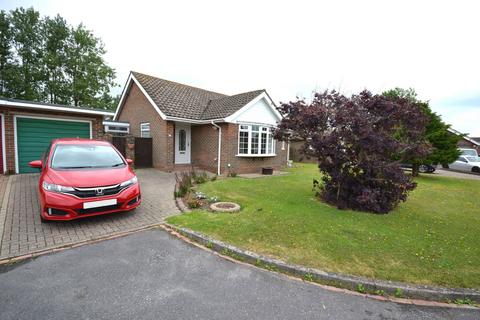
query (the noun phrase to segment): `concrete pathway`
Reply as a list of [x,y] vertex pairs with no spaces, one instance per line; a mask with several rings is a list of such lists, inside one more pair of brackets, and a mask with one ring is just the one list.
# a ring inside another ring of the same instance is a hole
[[148,230],[124,237],[75,248],[14,265],[0,267],[0,319],[173,319],[414,319],[480,319],[480,310],[442,308],[407,305],[379,301],[349,294],[330,291],[314,285],[246,265],[237,264],[186,243],[161,230]]

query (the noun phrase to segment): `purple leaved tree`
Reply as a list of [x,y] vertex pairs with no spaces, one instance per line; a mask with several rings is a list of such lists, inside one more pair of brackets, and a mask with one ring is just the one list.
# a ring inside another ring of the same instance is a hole
[[350,209],[380,213],[388,213],[401,201],[406,201],[408,193],[416,187],[416,183],[400,167],[401,160],[424,156],[430,152],[430,145],[422,138],[428,119],[415,102],[399,98],[394,99],[364,91],[359,94],[347,97],[333,90],[314,94],[313,102],[308,103],[303,100],[282,104],[280,110],[284,117],[276,133],[276,138],[283,140],[292,134],[305,140],[302,152],[318,157],[319,168],[322,173],[323,184],[318,194],[325,201],[335,205],[341,209]]

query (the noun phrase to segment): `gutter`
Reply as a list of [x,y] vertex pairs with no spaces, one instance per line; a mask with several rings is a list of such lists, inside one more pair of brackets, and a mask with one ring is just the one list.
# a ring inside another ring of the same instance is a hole
[[169,116],[168,115],[165,119],[165,120],[170,121],[182,122],[186,123],[199,124],[210,124],[213,122],[211,121],[222,122],[226,121],[223,119],[219,119],[203,120],[199,120],[184,118]]
[[72,106],[55,105],[49,104],[25,102],[10,101],[8,100],[0,99],[0,105],[10,107],[17,107],[22,108],[43,110],[58,111],[70,113],[90,114],[95,115],[110,116],[114,116],[114,112],[103,111],[101,110],[89,109]]
[[218,135],[218,147],[217,164],[218,162],[217,169],[217,175],[221,175],[221,145],[222,131],[220,126],[219,126],[212,120],[211,122],[212,126],[213,126],[218,129],[219,134]]

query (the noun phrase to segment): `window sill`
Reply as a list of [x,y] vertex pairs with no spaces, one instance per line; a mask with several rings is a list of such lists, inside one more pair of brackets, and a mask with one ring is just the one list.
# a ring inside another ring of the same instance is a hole
[[277,155],[275,154],[237,154],[236,157],[250,157],[254,158],[265,157],[274,157]]

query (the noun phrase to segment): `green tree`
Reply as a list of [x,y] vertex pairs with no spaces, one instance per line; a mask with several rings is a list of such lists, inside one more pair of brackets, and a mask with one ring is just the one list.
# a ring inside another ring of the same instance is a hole
[[45,36],[44,49],[44,55],[43,59],[45,70],[45,89],[50,103],[68,104],[70,102],[68,90],[68,80],[64,71],[65,67],[65,62],[67,58],[67,42],[70,32],[68,24],[61,16],[57,15],[54,19],[46,17],[43,26],[43,35]]
[[0,96],[9,96],[8,89],[8,81],[10,77],[11,73],[12,45],[11,32],[9,19],[9,15],[5,11],[1,10],[0,13]]
[[65,71],[70,79],[70,95],[75,106],[84,105],[99,107],[100,100],[104,95],[109,93],[111,86],[115,86],[115,73],[114,69],[108,66],[102,57],[106,53],[103,42],[94,36],[91,31],[87,30],[81,23],[78,27],[71,29],[70,36],[68,40],[67,53],[67,58]]
[[32,8],[27,9],[19,8],[10,12],[10,19],[12,35],[12,43],[16,54],[14,60],[14,64],[12,67],[12,73],[8,83],[10,92],[15,98],[38,101],[43,101],[45,95],[42,90],[44,77],[42,61],[42,38],[41,31],[42,21],[39,13]]
[[115,71],[104,60],[105,50],[103,42],[81,24],[77,27],[73,28],[60,16],[42,18],[39,13],[32,8],[27,9],[18,8],[7,13],[0,10],[0,95],[5,97],[62,104],[72,104],[76,106],[89,106],[107,109],[112,109],[116,98],[110,95],[110,88],[115,86]]
[[432,151],[427,156],[419,158],[417,157],[409,159],[412,163],[413,167],[412,172],[414,176],[418,175],[420,165],[425,164],[435,164],[446,165],[456,160],[459,155],[459,151],[457,147],[457,143],[461,138],[461,136],[451,134],[448,130],[451,125],[445,123],[438,114],[432,111],[427,101],[422,101],[417,98],[417,94],[413,88],[403,89],[399,87],[383,92],[383,95],[392,98],[403,98],[418,104],[424,113],[428,118],[424,138],[429,142],[432,147]]
[[115,111],[120,99],[120,95],[113,96],[108,93],[109,92],[104,92],[104,94],[98,99],[97,104],[98,105],[94,105],[94,107],[107,110]]

